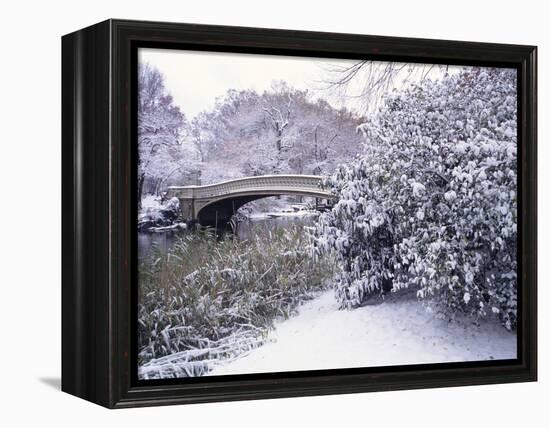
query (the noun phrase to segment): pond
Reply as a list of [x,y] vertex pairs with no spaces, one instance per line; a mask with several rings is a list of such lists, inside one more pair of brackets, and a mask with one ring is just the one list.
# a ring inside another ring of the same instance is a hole
[[[237,227],[237,237],[244,240],[248,239],[253,235],[258,234],[267,235],[269,232],[279,228],[286,228],[292,225],[297,225],[308,226],[313,225],[317,216],[313,215],[305,215],[269,217],[269,216],[248,219],[239,223]],[[141,258],[149,255],[154,246],[158,248],[163,252],[166,252],[172,248],[178,237],[188,233],[194,233],[191,231],[181,230],[175,231],[153,232],[138,232],[138,257]]]

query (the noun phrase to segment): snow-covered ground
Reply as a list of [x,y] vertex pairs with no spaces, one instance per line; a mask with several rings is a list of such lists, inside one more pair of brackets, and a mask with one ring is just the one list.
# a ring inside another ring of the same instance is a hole
[[318,211],[312,210],[308,210],[304,209],[295,211],[290,209],[285,209],[287,210],[282,209],[282,210],[248,214],[247,217],[252,220],[256,220],[272,218],[285,217],[301,217],[316,216],[319,214]]
[[249,219],[252,220],[262,220],[272,218],[284,218],[303,217],[318,216],[320,212],[312,208],[312,204],[300,203],[289,201],[285,197],[278,199],[275,197],[270,197],[260,200],[254,201],[241,208],[239,212]]
[[147,194],[142,197],[141,202],[142,210],[145,211],[150,208],[157,209],[162,205],[159,196],[150,194]]
[[507,331],[494,320],[483,320],[479,326],[465,320],[460,320],[452,323],[438,318],[426,310],[413,294],[401,295],[391,294],[382,304],[373,304],[352,310],[338,310],[333,291],[328,291],[302,306],[297,316],[279,323],[270,335],[271,342],[259,347],[241,358],[224,365],[220,365],[207,375],[218,375],[378,366],[471,361],[516,358],[516,335]]

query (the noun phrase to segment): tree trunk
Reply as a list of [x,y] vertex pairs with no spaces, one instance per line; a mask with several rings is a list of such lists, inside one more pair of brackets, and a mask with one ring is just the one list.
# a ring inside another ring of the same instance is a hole
[[[159,194],[160,196],[160,190],[162,185],[165,180],[165,179],[160,178],[161,179],[157,179],[155,182],[154,194],[158,196]],[[168,176],[167,176],[166,179],[170,177]]]
[[143,187],[145,179],[145,173],[144,175],[143,173],[139,175],[138,180],[138,192],[137,196],[138,206],[138,210],[142,209],[141,208],[141,203],[143,191]]
[[318,127],[315,128],[314,137],[314,158],[317,163],[318,160],[318,144],[317,133]]

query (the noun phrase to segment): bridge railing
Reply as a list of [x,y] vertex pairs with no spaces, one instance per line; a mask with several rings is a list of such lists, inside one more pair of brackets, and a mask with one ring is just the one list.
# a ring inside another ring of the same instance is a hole
[[175,196],[179,198],[187,198],[191,199],[216,197],[239,192],[247,191],[279,189],[284,190],[308,190],[318,193],[325,193],[328,197],[330,192],[322,190],[322,177],[311,175],[267,175],[263,176],[248,177],[202,186],[173,186],[169,187],[167,192],[168,196]]

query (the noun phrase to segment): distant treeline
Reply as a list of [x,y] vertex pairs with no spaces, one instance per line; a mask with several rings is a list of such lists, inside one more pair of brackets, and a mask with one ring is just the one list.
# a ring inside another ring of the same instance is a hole
[[211,111],[203,111],[192,120],[188,120],[183,112],[175,104],[165,85],[162,73],[148,64],[141,64],[139,68],[138,125],[139,160],[139,200],[144,193],[158,193],[168,184],[205,184],[236,177],[279,173],[320,174],[332,172],[338,164],[349,162],[362,150],[362,138],[356,134],[356,127],[363,122],[364,118],[344,108],[336,109],[323,99],[313,97],[308,91],[295,89],[282,81],[274,82],[270,89],[261,93],[251,90],[240,91],[229,89],[225,95],[219,98]]

